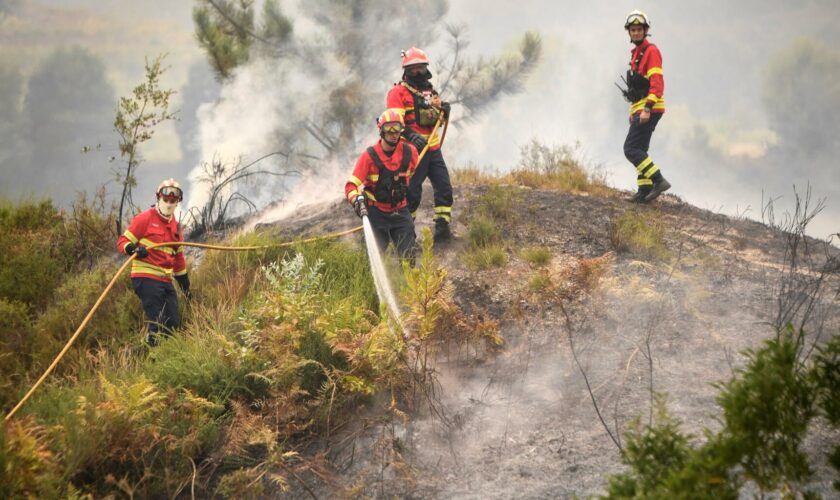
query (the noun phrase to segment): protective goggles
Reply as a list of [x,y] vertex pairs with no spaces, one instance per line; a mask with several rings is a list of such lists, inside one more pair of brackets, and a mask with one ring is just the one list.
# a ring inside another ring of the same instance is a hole
[[628,19],[625,25],[627,27],[629,27],[635,25],[639,25],[643,26],[647,25],[647,22],[642,16],[638,15],[633,15],[628,18]]
[[170,203],[182,201],[182,193],[181,189],[174,187],[162,187],[157,195],[165,201]]
[[403,126],[398,122],[390,122],[392,123],[387,123],[383,125],[381,129],[383,133],[401,133],[403,130]]

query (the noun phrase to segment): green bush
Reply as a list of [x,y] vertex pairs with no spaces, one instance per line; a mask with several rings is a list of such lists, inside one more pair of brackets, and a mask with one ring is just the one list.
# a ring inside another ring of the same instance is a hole
[[[809,457],[801,447],[809,426],[820,408],[836,430],[839,422],[831,416],[837,405],[837,364],[840,357],[840,337],[835,337],[806,365],[800,357],[805,335],[788,327],[758,350],[746,352],[748,362],[728,382],[716,385],[720,390],[717,400],[723,411],[722,428],[717,433],[705,428],[706,443],[696,447],[688,446],[690,436],[682,435],[675,421],[667,415],[663,404],[658,404],[658,420],[653,426],[637,427],[626,434],[622,460],[631,468],[630,472],[609,478],[609,498],[738,498],[742,486],[749,480],[759,488],[761,495],[779,491],[796,498],[813,496],[802,487],[810,478]],[[836,447],[828,459],[836,469],[840,452]]]
[[45,427],[34,424],[31,418],[14,420],[0,424],[0,498],[8,499],[25,498],[55,498],[59,496],[61,482],[60,473],[57,467],[55,454],[50,451],[47,445],[48,436]]
[[[121,263],[102,258],[92,270],[73,274],[55,291],[53,299],[48,307],[34,322],[33,365],[39,368],[45,367],[61,349],[79,326],[108,284]],[[131,289],[131,283],[127,275],[119,278],[94,315],[81,336],[59,367],[59,371],[78,369],[85,361],[87,350],[99,346],[115,349],[119,346],[135,341],[135,335],[142,324],[142,309],[139,301]]]
[[32,339],[32,326],[27,312],[28,308],[24,303],[0,298],[0,409],[7,409],[13,404],[21,382],[29,367]]
[[252,376],[265,368],[265,362],[255,356],[244,353],[236,344],[212,329],[191,327],[177,333],[172,337],[163,340],[160,345],[151,351],[144,367],[144,373],[160,387],[185,388],[215,403],[226,405],[233,398],[250,400],[265,396],[267,392],[267,385],[260,379]]
[[112,381],[100,376],[100,393],[95,401],[80,397],[74,410],[66,413],[60,425],[53,428],[55,446],[61,450],[65,477],[78,486],[103,497],[117,493],[140,497],[175,497],[194,472],[190,459],[194,462],[207,453],[218,438],[218,416],[223,408],[186,391],[159,388],[145,377],[129,377]]
[[61,216],[48,200],[37,203],[26,200],[16,205],[4,201],[0,202],[0,232],[3,236],[0,240],[0,297],[14,301],[23,302],[33,309],[39,309],[46,305],[52,291],[58,284],[69,267],[68,258],[62,251],[65,247],[58,236],[62,222]]

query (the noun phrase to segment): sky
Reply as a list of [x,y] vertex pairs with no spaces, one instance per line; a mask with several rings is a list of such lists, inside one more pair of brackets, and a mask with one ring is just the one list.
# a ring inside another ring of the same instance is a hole
[[[795,164],[778,153],[779,144],[797,144],[796,129],[783,129],[767,111],[764,83],[770,60],[804,38],[836,53],[840,50],[840,2],[829,0],[755,0],[698,2],[654,0],[641,2],[599,0],[588,2],[533,0],[518,2],[463,0],[451,2],[447,22],[467,24],[470,56],[491,55],[510,49],[524,30],[537,30],[543,39],[543,58],[519,95],[506,96],[471,122],[450,130],[445,155],[451,167],[473,165],[502,172],[517,165],[520,147],[534,137],[549,145],[578,145],[581,158],[605,172],[613,186],[633,190],[635,171],[623,157],[622,146],[627,127],[627,106],[613,84],[625,70],[631,47],[622,26],[627,12],[641,8],[651,17],[651,40],[662,49],[667,112],[653,137],[650,154],[673,185],[672,193],[702,208],[760,218],[762,199],[781,196],[780,208],[792,198],[794,184],[801,193],[809,182],[816,198],[826,197],[826,212],[813,223],[812,234],[826,236],[840,229],[840,178],[835,151],[800,151]],[[107,77],[118,95],[124,95],[142,78],[143,58],[166,54],[170,68],[163,83],[181,91],[188,89],[191,75],[210,75],[193,33],[191,1],[4,0],[0,7],[11,4],[15,9],[0,20],[0,56],[16,58],[27,71],[54,49],[73,45],[87,48],[105,61]],[[144,149],[147,165],[140,187],[146,189],[169,171],[182,175],[195,168],[196,157],[207,159],[213,155],[199,132],[194,139],[179,137],[173,124],[163,127]],[[194,102],[185,120],[225,120],[224,108],[209,102],[199,111]],[[320,196],[340,196],[343,186],[341,165],[332,165],[337,177],[335,190],[318,190]],[[442,42],[425,47],[433,61],[448,51]],[[175,105],[201,96],[179,94]],[[242,140],[243,149],[264,139]],[[819,116],[821,107],[802,106]],[[294,12],[293,3],[280,1]]]

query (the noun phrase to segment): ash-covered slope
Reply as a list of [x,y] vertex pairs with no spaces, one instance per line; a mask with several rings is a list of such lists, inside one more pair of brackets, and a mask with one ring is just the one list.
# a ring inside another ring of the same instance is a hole
[[[488,195],[498,197],[499,187],[475,186],[456,189],[456,240],[434,250],[456,288],[456,301],[464,308],[497,319],[505,345],[495,353],[454,345],[440,353],[436,366],[437,390],[426,406],[403,422],[377,423],[387,403],[352,424],[345,446],[331,448],[329,457],[342,485],[375,497],[455,498],[561,498],[603,493],[607,475],[623,471],[616,442],[635,416],[648,423],[655,393],[667,394],[668,409],[701,441],[701,428],[719,429],[714,383],[726,380],[744,361],[743,352],[775,334],[771,325],[785,318],[800,322],[807,308],[791,309],[798,303],[812,304],[805,325],[809,344],[839,333],[838,273],[825,273],[819,289],[807,286],[838,249],[745,219],[735,219],[695,208],[667,195],[654,206],[631,206],[617,197],[597,197],[511,187],[502,188],[515,201],[497,222],[508,261],[504,266],[472,271],[466,264],[471,247],[471,227]],[[338,202],[311,212],[312,217],[279,224],[293,234],[338,230],[355,223],[351,208]],[[806,442],[818,480],[811,487],[830,496],[832,473],[824,457],[839,436],[817,424]],[[621,230],[636,221],[645,221],[652,234],[648,246],[630,243]],[[545,266],[528,262],[525,250],[536,247],[547,248],[552,258]],[[421,215],[417,231],[431,223]]]

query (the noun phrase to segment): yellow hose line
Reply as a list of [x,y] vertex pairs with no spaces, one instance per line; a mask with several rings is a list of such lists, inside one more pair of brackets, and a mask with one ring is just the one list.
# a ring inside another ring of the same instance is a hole
[[[86,326],[100,305],[119,277],[137,255],[131,255],[115,274],[94,305],[61,351],[41,376],[20,401],[5,417],[4,421],[10,420],[54,370],[60,361],[70,348]],[[268,245],[235,247],[185,242],[167,242],[154,244],[147,247],[149,249],[166,246],[184,246],[226,251],[249,251],[285,247],[305,243],[335,238],[359,231],[364,227],[359,226],[351,229],[326,235],[300,240]]]

